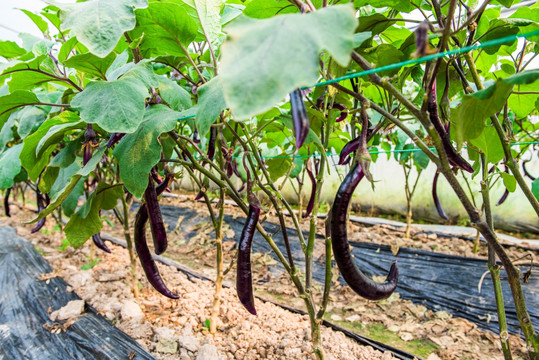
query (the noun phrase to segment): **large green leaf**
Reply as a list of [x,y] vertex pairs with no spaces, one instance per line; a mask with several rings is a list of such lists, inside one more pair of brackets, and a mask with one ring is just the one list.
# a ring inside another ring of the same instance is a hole
[[113,1],[105,0],[90,0],[85,2],[79,2],[70,4],[53,2],[54,4],[61,9],[60,16],[62,21],[61,28],[63,30],[71,29],[71,33],[94,54],[100,57],[104,57],[112,51],[125,32],[134,28],[135,24],[135,19],[134,8],[143,8],[147,6],[147,0],[117,0]]
[[111,210],[117,205],[117,201],[123,196],[123,188],[121,184],[110,185],[105,183],[99,183],[94,192],[89,197],[87,201],[76,213],[72,215],[64,230],[67,239],[72,247],[77,248],[81,246],[93,235],[99,232],[103,226],[100,214],[100,210]]
[[185,57],[188,45],[196,38],[198,31],[198,27],[195,21],[188,15],[186,11],[181,5],[169,2],[164,2],[150,1],[148,8],[144,9],[140,9],[136,11],[136,18],[137,24],[134,30],[130,32],[132,38],[135,39],[142,37],[140,47],[146,57],[150,56],[167,54]]
[[474,145],[483,151],[486,156],[488,162],[495,164],[504,158],[504,152],[502,144],[494,127],[487,127],[477,138],[469,141]]
[[244,10],[244,14],[250,17],[260,19],[273,17],[277,14],[299,13],[298,7],[291,5],[290,1],[282,0],[254,0],[249,2]]
[[49,147],[57,144],[64,136],[68,132],[75,129],[82,129],[86,128],[86,123],[83,121],[76,122],[71,122],[55,125],[50,128],[44,136],[40,139],[36,149],[36,156],[39,158]]
[[514,85],[530,84],[539,79],[539,69],[535,69],[517,74],[504,79],[500,79],[493,85],[485,89],[469,95],[465,95],[460,105],[451,112],[452,136],[456,141],[459,148],[465,141],[474,139],[481,135],[486,125],[485,119],[493,115],[501,109]]
[[36,157],[36,150],[41,140],[53,126],[64,124],[70,124],[77,123],[80,119],[76,113],[65,111],[55,117],[47,120],[40,126],[38,130],[24,139],[23,146],[20,157],[22,165],[27,171],[30,178],[34,181],[36,181],[39,175],[48,162],[48,155],[52,152],[53,148],[52,146],[42,153],[40,157]]
[[148,175],[153,167],[159,162],[161,154],[162,148],[158,140],[159,135],[165,132],[173,130],[180,114],[163,105],[156,105],[146,109],[143,121],[135,132],[127,135],[123,137],[114,150],[113,154],[118,160],[120,171],[120,176],[126,188],[137,198],[141,198],[148,184]]
[[19,158],[22,148],[22,144],[18,144],[3,152],[0,156],[0,189],[4,189],[11,188],[14,182],[14,178],[18,175],[21,169],[21,163]]
[[72,100],[71,105],[76,108],[80,109],[82,119],[88,123],[95,123],[108,132],[116,132],[131,133],[135,131],[142,120],[144,113],[145,103],[145,99],[148,95],[147,89],[141,81],[133,77],[126,78],[108,82],[102,81],[91,82],[83,91],[75,96]]
[[200,136],[203,137],[207,134],[211,126],[222,111],[226,109],[226,105],[223,93],[223,89],[220,76],[213,78],[207,83],[200,87],[198,90],[199,99],[196,113],[195,122]]
[[532,184],[532,189],[531,187],[532,192],[536,198],[537,199],[539,200],[539,177],[535,179]]
[[0,56],[4,57],[6,59],[15,58],[22,55],[26,53],[25,49],[19,47],[15,42],[11,41],[0,41]]
[[191,94],[183,88],[179,86],[176,82],[164,77],[159,79],[158,87],[159,93],[163,101],[164,101],[174,110],[178,111],[182,111],[191,107],[192,105]]
[[41,103],[37,97],[34,93],[29,91],[18,90],[10,93],[10,94],[0,97],[0,126],[2,126],[5,120],[8,118],[7,115],[18,108],[23,106],[36,104]]
[[106,79],[106,75],[107,70],[111,65],[116,57],[115,53],[110,53],[110,54],[102,58],[95,55],[91,53],[87,53],[72,56],[64,62],[65,66],[73,68],[77,70],[102,79]]
[[44,110],[39,107],[35,106],[26,106],[16,113],[15,119],[18,120],[18,124],[17,131],[22,140],[23,139],[36,129],[40,125],[45,121],[47,114]]
[[224,0],[182,0],[186,7],[187,12],[191,17],[197,23],[199,28],[197,37],[194,39],[197,41],[206,41],[205,33],[209,40],[213,44],[215,44],[221,32],[221,19],[220,14],[224,4]]
[[325,8],[315,12],[306,14],[289,14],[261,20],[256,20],[245,17],[237,20],[227,28],[229,39],[222,47],[222,56],[220,76],[226,101],[236,118],[243,119],[264,112],[280,101],[290,92],[299,87],[312,85],[318,80],[319,53],[324,50],[328,51],[340,65],[344,66],[348,64],[353,46],[353,37],[357,22],[353,8],[348,5],[338,5]]

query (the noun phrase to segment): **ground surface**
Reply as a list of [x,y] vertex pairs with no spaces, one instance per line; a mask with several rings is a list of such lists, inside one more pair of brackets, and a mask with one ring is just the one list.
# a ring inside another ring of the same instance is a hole
[[[178,359],[211,359],[205,355],[216,352],[224,359],[301,359],[310,358],[309,323],[307,317],[290,313],[272,304],[256,301],[258,316],[251,316],[242,308],[233,289],[224,289],[218,333],[212,335],[205,329],[213,297],[213,283],[191,279],[173,269],[158,265],[168,286],[182,297],[175,302],[160,295],[150,287],[138,266],[138,275],[141,280],[141,296],[135,299],[130,291],[128,278],[129,272],[127,250],[110,244],[113,254],[96,253],[89,241],[80,249],[59,251],[63,238],[60,232],[54,231],[51,224],[40,233],[31,235],[28,226],[22,226],[19,220],[30,217],[28,212],[22,214],[12,205],[13,219],[2,218],[2,222],[17,227],[20,235],[29,239],[51,264],[58,275],[63,277],[81,297],[161,359]],[[498,338],[495,334],[478,330],[475,325],[463,319],[453,318],[445,312],[432,312],[401,299],[396,295],[380,303],[362,300],[347,288],[338,286],[333,289],[326,319],[357,332],[431,360],[438,359],[502,359]],[[411,239],[404,239],[402,232],[389,230],[381,226],[369,227],[351,225],[352,240],[369,241],[395,246],[411,247],[469,256],[486,256],[486,251],[483,247],[478,254],[471,254],[472,242],[455,238],[445,239],[419,234]],[[186,245],[181,235],[172,233],[166,255],[212,278],[215,255],[210,227],[201,226],[199,234]],[[272,260],[262,254],[253,254],[255,293],[302,310],[303,304],[287,277],[272,278],[267,269]],[[392,359],[391,353],[382,354],[370,348],[361,346],[337,332],[324,328],[322,332],[323,342],[330,359]],[[512,348],[518,359],[523,354],[524,342],[516,336],[510,336]],[[225,242],[225,268],[233,258],[233,242]],[[191,196],[177,199],[163,199],[164,203],[176,204],[187,201],[192,205]],[[118,226],[112,228],[107,225],[105,230],[120,238],[124,237]],[[513,259],[522,256],[522,251],[512,247],[508,252]],[[96,255],[101,260],[88,270],[80,270],[88,267]],[[226,211],[242,216],[236,208],[229,206]],[[230,271],[225,281],[233,282],[234,271]],[[318,247],[315,259],[323,255],[323,247]],[[202,212],[205,208],[205,204],[193,205]],[[267,221],[276,221],[270,214]],[[321,220],[318,229],[324,228]]]

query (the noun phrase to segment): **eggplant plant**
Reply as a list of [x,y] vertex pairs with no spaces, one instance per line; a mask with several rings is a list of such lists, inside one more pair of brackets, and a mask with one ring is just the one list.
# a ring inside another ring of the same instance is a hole
[[[211,331],[216,331],[220,289],[230,267],[224,270],[222,241],[225,199],[233,200],[248,218],[236,260],[238,297],[249,313],[256,313],[256,287],[251,283],[250,244],[256,231],[266,240],[292,280],[310,318],[313,352],[319,360],[326,356],[319,331],[330,299],[333,256],[346,281],[359,295],[376,301],[398,291],[397,277],[407,277],[407,270],[392,265],[385,283],[373,282],[349,254],[346,227],[347,212],[360,178],[364,176],[376,192],[376,180],[371,170],[378,166],[376,152],[395,152],[409,179],[412,162],[420,168],[436,166],[436,178],[444,176],[473,225],[487,241],[490,268],[497,296],[500,336],[505,359],[511,359],[500,289],[499,269],[504,268],[531,359],[539,353],[539,340],[526,309],[519,270],[495,236],[490,193],[493,181],[500,176],[509,193],[519,189],[539,218],[539,180],[527,181],[534,171],[518,163],[521,154],[535,154],[539,123],[530,120],[538,114],[539,70],[532,68],[537,54],[537,5],[519,8],[507,18],[499,15],[513,4],[512,0],[467,5],[456,0],[443,2],[361,1],[345,4],[334,1],[275,1],[270,7],[267,0],[232,1],[89,0],[66,4],[54,2],[36,13],[26,12],[44,37],[18,42],[0,40],[0,187],[5,192],[4,207],[9,217],[10,191],[23,183],[51,200],[31,222],[38,223],[49,217],[69,219],[63,230],[70,245],[77,249],[91,238],[98,247],[106,251],[100,235],[105,211],[112,210],[122,224],[131,257],[133,291],[137,291],[134,248],[151,285],[170,299],[178,297],[159,275],[146,240],[146,225],[149,221],[156,254],[167,251],[167,236],[160,212],[158,195],[173,181],[191,180],[206,204],[216,232],[216,291],[211,310]],[[319,209],[326,183],[335,172],[343,179],[333,203],[323,244],[316,242]],[[282,189],[307,179],[312,183],[307,212],[296,213]],[[317,287],[312,276],[316,246],[325,247],[325,281]],[[285,244],[279,248],[261,222],[270,213],[277,216]],[[481,179],[482,206],[477,205],[463,185],[463,172]],[[301,269],[293,259],[285,215],[292,224],[305,260]],[[134,221],[134,245],[129,210],[132,199],[141,203]],[[219,199],[215,205],[208,196],[208,188],[216,188]],[[406,184],[409,212],[415,187]],[[504,164],[509,171],[489,173],[489,167]],[[337,153],[345,171],[339,170],[330,157]],[[418,8],[424,19],[418,20],[409,14]],[[308,222],[308,233],[302,232],[301,221]],[[412,147],[414,155],[402,155]],[[267,198],[264,207],[256,199]]]

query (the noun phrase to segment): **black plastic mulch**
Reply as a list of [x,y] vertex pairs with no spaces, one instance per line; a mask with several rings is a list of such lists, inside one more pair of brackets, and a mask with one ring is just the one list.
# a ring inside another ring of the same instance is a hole
[[[449,255],[408,248],[400,248],[398,261],[400,273],[397,291],[401,298],[411,300],[416,304],[420,304],[433,311],[443,310],[457,317],[465,318],[476,324],[481,328],[497,333],[499,331],[494,294],[489,274],[484,278],[481,293],[478,292],[478,284],[482,275],[488,270],[486,260]],[[351,242],[353,253],[361,270],[370,275],[386,275],[391,263],[396,260],[389,247],[370,243]],[[209,221],[209,217],[190,208],[161,205],[163,217],[170,230],[178,227],[178,218],[183,217],[179,229],[187,240],[196,234],[198,224]],[[524,295],[532,323],[535,328],[539,327],[539,278],[537,274],[539,266],[534,266],[532,275],[527,284],[523,284]],[[512,296],[508,283],[502,279],[502,287],[509,331],[514,334],[519,334],[519,324],[513,304]],[[303,254],[294,230],[290,229],[288,233],[294,260],[298,268],[304,268]],[[277,233],[272,237],[283,253],[285,248],[280,228],[277,224],[265,223],[264,227],[269,234]],[[275,257],[268,244],[257,231],[253,241],[253,252],[267,253]],[[234,231],[237,239],[241,233],[245,219],[241,216],[235,219],[229,215],[225,215],[225,221]],[[313,276],[318,282],[323,282],[324,274],[324,260],[315,259]],[[285,270],[279,263],[270,270],[277,274]],[[522,272],[527,271],[528,267],[522,267]],[[321,238],[318,246],[324,246]]]
[[86,312],[64,332],[53,333],[45,329],[44,324],[53,325],[48,312],[49,307],[54,311],[66,305],[69,301],[81,299],[74,293],[66,290],[67,285],[60,277],[53,278],[48,281],[38,281],[39,276],[44,273],[50,273],[52,269],[45,259],[35,251],[30,242],[16,235],[15,229],[8,227],[0,227],[0,358],[12,360],[25,359],[69,360],[74,359],[129,359],[131,355],[134,360],[143,359],[156,359],[134,340],[96,313],[95,309],[88,307]]

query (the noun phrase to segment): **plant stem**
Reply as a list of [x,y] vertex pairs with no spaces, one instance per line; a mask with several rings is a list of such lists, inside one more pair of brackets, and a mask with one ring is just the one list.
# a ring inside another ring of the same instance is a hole
[[124,234],[130,259],[131,285],[134,296],[136,299],[139,295],[138,282],[136,270],[136,260],[134,251],[133,244],[130,234],[129,225],[129,205],[126,200],[125,196],[122,197],[123,215],[123,224]]
[[[497,310],[499,327],[499,334],[503,353],[505,360],[512,360],[512,357],[508,335],[506,316],[500,279],[500,268],[496,263],[496,255],[490,244],[488,247],[488,267],[492,278]],[[493,219],[491,209],[488,178],[488,168],[485,154],[481,151],[480,156],[481,157],[482,173],[481,189],[483,200],[483,205],[485,212],[486,221],[490,229],[494,231]]]

